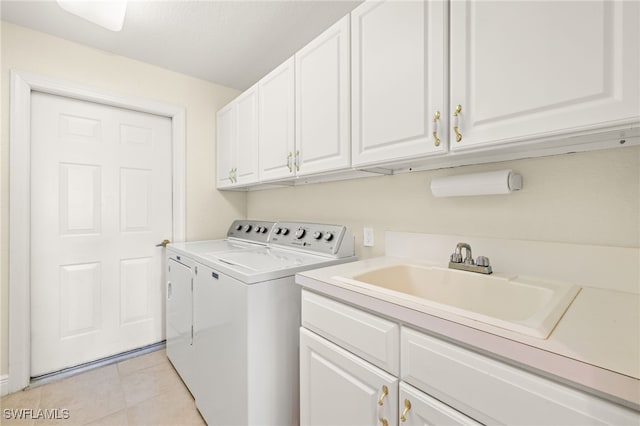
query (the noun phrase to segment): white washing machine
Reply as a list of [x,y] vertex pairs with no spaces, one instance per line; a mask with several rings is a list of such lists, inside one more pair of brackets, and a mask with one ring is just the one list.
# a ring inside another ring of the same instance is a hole
[[195,356],[193,344],[193,314],[193,278],[197,269],[195,258],[201,256],[205,257],[224,252],[235,252],[248,249],[265,247],[275,222],[236,220],[231,225],[225,239],[203,241],[188,243],[176,243],[168,245],[166,255],[167,259],[166,316],[166,351],[168,357],[193,395],[193,386],[198,373],[195,364]]
[[230,252],[221,252],[195,257],[198,269],[194,279],[194,332],[193,345],[197,372],[193,388],[196,404],[208,425],[295,425],[299,423],[299,361],[300,289],[295,283],[294,276],[296,272],[355,260],[353,234],[343,226],[287,222],[274,224],[266,246]]

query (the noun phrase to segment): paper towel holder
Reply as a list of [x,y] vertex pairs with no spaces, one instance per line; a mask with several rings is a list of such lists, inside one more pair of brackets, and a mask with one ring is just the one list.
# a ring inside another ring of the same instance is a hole
[[436,197],[472,196],[483,195],[508,194],[512,192],[521,190],[523,186],[523,179],[521,175],[514,172],[510,169],[496,171],[465,174],[432,178],[430,187],[432,194]]

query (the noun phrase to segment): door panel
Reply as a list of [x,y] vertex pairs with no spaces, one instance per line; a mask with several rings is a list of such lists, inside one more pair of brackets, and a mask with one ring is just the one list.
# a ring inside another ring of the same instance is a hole
[[163,117],[35,92],[32,96],[31,159],[31,345],[32,353],[31,374],[37,376],[163,340],[163,285],[162,250],[154,245],[172,234],[171,119]]
[[[345,350],[301,327],[300,332],[300,409],[302,425],[380,425],[379,417],[384,418],[391,424],[396,424],[398,393],[398,379],[357,357]],[[383,398],[383,386],[386,386],[388,394]],[[378,405],[381,398],[384,405]]]
[[460,141],[451,143],[452,150],[464,150],[560,135],[637,121],[640,110],[639,84],[640,56],[638,49],[640,10],[639,2],[579,1],[524,1],[512,2],[490,1],[456,1],[451,3],[451,102],[450,115],[460,105],[459,121]]

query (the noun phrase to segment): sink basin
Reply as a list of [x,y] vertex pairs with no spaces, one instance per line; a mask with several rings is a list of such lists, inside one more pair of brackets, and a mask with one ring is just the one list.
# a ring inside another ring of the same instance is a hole
[[333,277],[337,280],[350,285],[371,290],[391,301],[438,316],[438,312],[448,313],[520,333],[540,338],[547,338],[581,288],[574,285],[515,276],[510,277],[495,275],[487,275],[444,268],[405,264],[401,264],[369,271],[350,277]]

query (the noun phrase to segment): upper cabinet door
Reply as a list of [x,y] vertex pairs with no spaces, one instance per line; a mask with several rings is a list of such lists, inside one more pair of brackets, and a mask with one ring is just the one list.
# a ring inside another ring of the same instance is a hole
[[351,164],[350,141],[350,57],[349,16],[346,16],[302,49],[295,55],[296,131],[296,145],[299,167],[298,176],[349,168]]
[[236,137],[235,133],[237,113],[233,101],[218,111],[216,115],[216,177],[217,175],[216,184],[218,188],[225,188],[233,185],[234,160]]
[[236,142],[234,179],[236,184],[240,185],[257,182],[258,177],[258,88],[257,84],[246,91],[234,101],[237,109]]
[[640,3],[632,1],[515,1],[509,2],[451,1],[451,116],[459,104],[458,124],[459,142],[455,142],[455,134],[451,136],[451,149],[459,150],[526,140],[557,137],[566,134],[637,122],[640,114],[639,77]]
[[[447,30],[447,3],[443,1],[397,1],[388,0],[366,2],[351,12],[352,38],[352,166],[362,166],[413,158],[446,151],[447,131],[447,82],[446,78]],[[437,113],[441,118],[434,120]]]
[[259,146],[260,180],[265,181],[293,176],[295,164],[294,119],[294,58],[292,57],[259,81]]

